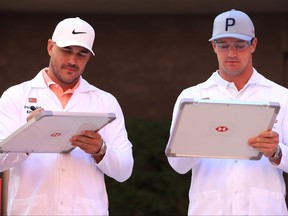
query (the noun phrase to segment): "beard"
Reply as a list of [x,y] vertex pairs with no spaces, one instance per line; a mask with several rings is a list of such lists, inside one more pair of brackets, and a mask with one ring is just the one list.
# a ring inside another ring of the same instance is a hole
[[[79,73],[79,68],[73,65],[61,65],[60,69],[57,69],[53,61],[51,61],[50,64],[50,68],[55,78],[61,83],[67,85],[75,84],[79,80],[81,73]],[[68,71],[67,73],[68,77],[66,78],[64,75],[64,71],[62,74],[61,71],[62,69],[66,70],[73,70],[73,73],[72,71],[70,72]],[[74,77],[73,74],[74,74],[77,73],[77,76]]]

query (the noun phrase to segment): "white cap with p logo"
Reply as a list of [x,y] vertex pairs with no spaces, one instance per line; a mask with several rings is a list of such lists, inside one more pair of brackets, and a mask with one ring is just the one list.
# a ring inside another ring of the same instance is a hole
[[209,41],[216,40],[216,39],[228,37],[241,39],[242,40],[249,41],[253,38],[255,38],[255,31],[253,23],[247,14],[244,13],[240,11],[232,9],[233,10],[222,13],[215,18],[213,26],[213,31],[212,36],[209,40]]

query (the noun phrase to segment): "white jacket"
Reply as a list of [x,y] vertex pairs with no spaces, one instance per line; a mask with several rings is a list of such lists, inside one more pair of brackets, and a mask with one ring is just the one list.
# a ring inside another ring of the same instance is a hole
[[108,202],[104,179],[104,174],[111,177],[120,182],[127,180],[131,175],[133,166],[132,145],[127,137],[122,111],[117,101],[114,96],[91,85],[81,77],[80,84],[69,101],[64,110],[56,96],[46,85],[41,71],[34,79],[12,87],[5,91],[1,97],[0,106],[0,139],[3,139],[25,123],[31,105],[37,107],[41,107],[47,110],[73,112],[110,112],[116,114],[116,120],[100,130],[100,133],[107,144],[107,151],[101,162],[97,164],[93,162],[90,155],[78,148],[74,149],[70,154],[37,153],[33,153],[28,156],[24,154],[9,153],[0,155],[0,172],[10,168],[10,178],[8,192],[8,215],[15,215],[108,215]]
[[288,113],[288,90],[285,88],[267,79],[261,75],[254,69],[253,74],[249,81],[242,90],[238,92],[233,83],[229,83],[221,78],[216,71],[206,82],[193,87],[187,88],[179,95],[174,108],[172,125],[174,124],[180,100],[184,98],[205,98],[221,100],[264,101],[275,101],[280,103],[281,109],[278,115],[274,130],[278,132],[280,137],[280,144],[283,154],[280,166],[274,166],[264,155],[260,161],[243,160],[221,159],[178,158],[172,157],[168,158],[169,162],[173,169],[182,174],[192,170],[192,176],[189,194],[189,215],[288,215],[285,199],[286,192],[285,183],[282,175],[283,171],[288,173]]

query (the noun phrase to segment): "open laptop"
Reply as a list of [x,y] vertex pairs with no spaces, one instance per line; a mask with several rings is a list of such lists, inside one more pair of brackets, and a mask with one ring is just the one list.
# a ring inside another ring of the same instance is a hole
[[0,142],[0,152],[15,152],[38,153],[67,153],[74,149],[69,140],[75,135],[80,134],[80,130],[90,130],[97,131],[104,127],[117,118],[114,113],[94,113],[70,112],[42,111],[5,139]]
[[256,136],[260,133],[268,129],[272,129],[280,109],[279,103],[275,102],[254,102],[232,101],[209,100],[183,99],[180,104],[180,108],[174,125],[172,128],[169,140],[165,152],[167,156],[178,157],[220,158],[241,159],[259,160],[262,156],[260,152],[247,144],[248,139]]

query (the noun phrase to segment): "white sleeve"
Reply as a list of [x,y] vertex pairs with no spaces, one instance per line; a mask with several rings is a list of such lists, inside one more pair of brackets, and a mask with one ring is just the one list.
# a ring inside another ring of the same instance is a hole
[[120,182],[127,180],[131,176],[133,168],[134,161],[132,151],[132,144],[128,139],[128,135],[125,127],[125,123],[123,114],[119,104],[115,99],[114,105],[115,109],[116,119],[101,130],[100,131],[102,137],[105,141],[107,148],[106,152],[103,158],[96,166],[104,173],[110,177]]
[[[177,172],[181,174],[185,174],[186,173],[194,167],[198,163],[199,159],[192,158],[178,157],[168,157],[168,161],[171,167]],[[188,95],[187,91],[184,90],[178,97],[174,106],[173,112],[172,121],[170,129],[170,134],[171,136],[173,126],[174,126],[176,119],[177,114],[179,110],[179,105],[182,98],[188,98],[191,96],[189,95]]]
[[[5,91],[1,97],[0,102],[0,140],[4,139],[13,132],[20,127],[23,122],[19,119],[22,119],[20,112],[18,108],[18,104],[21,100],[21,97],[18,96],[17,92],[20,92],[16,89],[19,87],[14,86]],[[0,172],[4,171],[14,166],[19,163],[28,158],[28,155],[25,153],[13,153],[5,154],[7,153],[4,153],[0,154]]]

